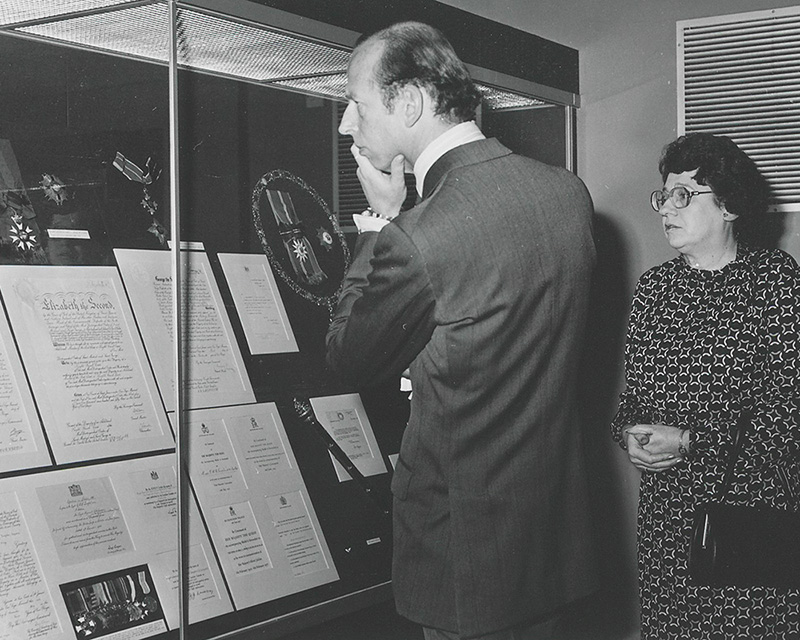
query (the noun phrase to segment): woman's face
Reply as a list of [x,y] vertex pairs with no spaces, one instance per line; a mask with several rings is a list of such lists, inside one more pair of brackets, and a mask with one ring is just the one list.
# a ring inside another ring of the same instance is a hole
[[692,196],[687,206],[683,208],[676,208],[671,199],[667,199],[659,210],[665,235],[670,246],[685,255],[698,256],[709,250],[714,251],[726,238],[726,232],[730,224],[723,217],[726,212],[725,208],[718,205],[717,200],[707,185],[700,185],[694,179],[696,169],[678,174],[669,173],[663,188],[666,193],[677,187],[683,187],[691,192],[702,192]]

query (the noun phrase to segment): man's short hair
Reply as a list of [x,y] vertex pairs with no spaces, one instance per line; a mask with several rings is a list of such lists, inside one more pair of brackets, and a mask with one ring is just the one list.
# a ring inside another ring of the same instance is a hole
[[374,33],[360,43],[357,48],[374,43],[383,43],[383,49],[380,60],[375,70],[375,80],[381,90],[385,106],[390,110],[399,90],[409,84],[426,89],[435,102],[435,113],[445,118],[448,122],[457,123],[473,120],[482,95],[472,80],[463,62],[459,59],[450,43],[440,31],[426,24],[417,22],[401,22]]

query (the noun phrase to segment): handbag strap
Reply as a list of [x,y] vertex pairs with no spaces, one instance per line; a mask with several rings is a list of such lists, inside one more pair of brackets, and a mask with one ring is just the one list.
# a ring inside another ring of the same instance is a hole
[[722,502],[730,487],[735,466],[745,440],[746,432],[751,422],[751,410],[745,409],[738,415],[736,426],[736,430],[734,437],[733,447],[728,461],[722,483],[718,492],[717,502]]

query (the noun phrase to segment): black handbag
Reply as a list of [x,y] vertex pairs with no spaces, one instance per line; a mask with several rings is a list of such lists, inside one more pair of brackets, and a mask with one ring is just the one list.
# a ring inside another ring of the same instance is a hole
[[694,584],[716,587],[731,586],[745,587],[760,586],[788,588],[800,588],[800,513],[769,508],[721,504],[730,487],[735,465],[743,444],[750,421],[749,413],[745,412],[739,418],[733,448],[716,501],[702,504],[697,507],[694,518],[689,560],[689,574]]

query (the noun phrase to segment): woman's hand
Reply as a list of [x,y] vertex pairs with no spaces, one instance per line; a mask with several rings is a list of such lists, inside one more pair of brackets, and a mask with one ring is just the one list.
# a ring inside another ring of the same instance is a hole
[[661,471],[671,468],[683,460],[679,453],[680,439],[682,429],[672,426],[656,424],[639,424],[624,430],[629,458],[632,464],[640,470],[655,471]]

